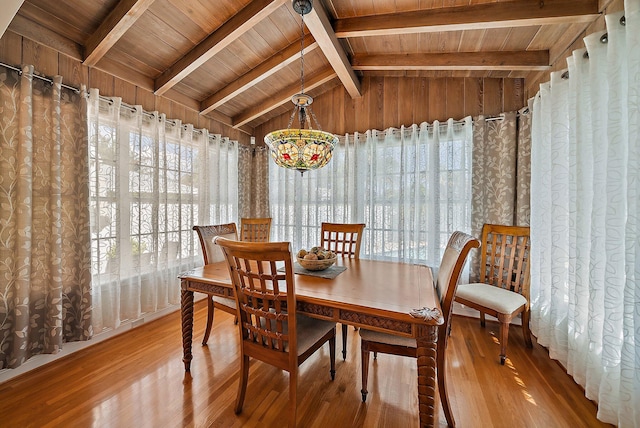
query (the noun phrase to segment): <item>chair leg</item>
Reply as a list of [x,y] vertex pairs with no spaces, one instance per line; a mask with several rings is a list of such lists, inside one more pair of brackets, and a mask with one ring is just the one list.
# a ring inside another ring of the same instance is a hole
[[297,407],[297,377],[298,371],[297,366],[290,371],[289,376],[289,421],[288,426],[291,428],[295,428],[297,423],[296,419]]
[[367,388],[368,375],[369,363],[370,352],[368,346],[368,345],[365,341],[361,341],[361,358],[362,380],[362,387],[361,391],[363,404],[366,400],[367,394],[368,393]]
[[334,330],[334,335],[329,339],[330,355],[330,370],[331,380],[335,380],[335,365],[336,343],[335,328]]
[[506,352],[508,340],[509,328],[510,323],[508,322],[500,321],[500,341],[501,347],[500,360],[500,364],[504,366],[506,359]]
[[249,370],[249,356],[242,356],[241,361],[239,387],[236,400],[235,413],[239,414],[242,410],[244,400],[247,386],[248,382]]
[[485,320],[485,316],[484,312],[480,312],[480,322],[482,327],[485,327],[486,323]]
[[439,340],[437,354],[437,378],[439,394],[442,406],[448,426],[451,427],[455,427],[455,422],[450,405],[446,388],[446,359],[445,355],[446,345],[446,341]]
[[209,295],[207,298],[207,320],[206,327],[202,343],[203,346],[206,346],[209,338],[213,323],[214,317],[214,309],[215,309],[213,300]]
[[342,352],[343,356],[343,360],[346,360],[346,356],[347,350],[346,352],[347,344],[348,327],[346,324],[342,324],[342,340],[343,348]]
[[532,348],[533,346],[531,339],[530,329],[529,328],[530,310],[527,308],[522,314],[522,320],[523,334],[525,341],[527,347]]

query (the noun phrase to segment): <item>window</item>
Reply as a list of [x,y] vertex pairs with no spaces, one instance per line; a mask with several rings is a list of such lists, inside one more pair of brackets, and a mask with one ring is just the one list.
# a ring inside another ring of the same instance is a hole
[[369,131],[365,134],[345,137],[334,151],[333,160],[322,169],[301,174],[292,170],[287,170],[270,163],[270,200],[274,239],[292,241],[293,251],[319,244],[320,238],[320,223],[324,221],[351,223],[363,222],[367,224],[363,238],[362,257],[439,265],[442,253],[451,234],[456,230],[469,231],[471,210],[471,166],[472,124],[470,117],[459,123],[451,120],[444,124],[438,123],[384,131]]
[[200,245],[192,225],[233,221],[237,216],[237,144],[165,119],[164,115],[143,112],[140,107],[122,106],[119,99],[105,100],[92,91],[89,112],[90,191],[92,220],[92,258],[94,313],[94,327],[97,332],[179,303],[179,273],[201,263]]

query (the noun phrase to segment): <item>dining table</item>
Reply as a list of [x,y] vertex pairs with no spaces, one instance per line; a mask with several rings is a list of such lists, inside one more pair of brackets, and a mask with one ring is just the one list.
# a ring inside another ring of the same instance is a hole
[[[438,328],[444,322],[431,268],[424,265],[367,259],[339,258],[335,266],[342,271],[333,278],[323,278],[296,265],[295,286],[297,311],[308,316],[342,323],[368,329],[416,339],[417,347],[417,386],[420,427],[431,427],[436,425],[435,413],[436,373]],[[192,360],[192,345],[194,292],[233,298],[234,294],[227,263],[224,261],[194,268],[179,275],[181,282],[181,313],[184,367],[186,371],[190,371]]]

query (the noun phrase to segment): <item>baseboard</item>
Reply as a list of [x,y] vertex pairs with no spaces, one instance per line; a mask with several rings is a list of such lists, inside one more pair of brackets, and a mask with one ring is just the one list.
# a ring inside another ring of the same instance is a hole
[[[152,314],[146,315],[138,319],[126,322],[121,325],[116,329],[97,334],[88,341],[74,342],[63,343],[61,350],[55,354],[40,354],[34,356],[18,367],[14,369],[4,369],[0,370],[0,384],[16,377],[24,374],[79,351],[126,332],[143,324],[180,310],[180,305],[174,305],[156,312]],[[197,301],[206,298],[203,294],[197,293],[195,300]]]

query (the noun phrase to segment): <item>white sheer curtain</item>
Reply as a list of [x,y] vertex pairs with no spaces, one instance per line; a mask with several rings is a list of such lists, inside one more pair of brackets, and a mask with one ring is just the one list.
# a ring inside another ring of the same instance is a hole
[[532,260],[531,283],[532,312],[531,327],[539,343],[549,348],[550,357],[560,361],[580,385],[584,386],[587,398],[598,402],[598,419],[622,427],[640,427],[640,228],[638,222],[640,202],[640,2],[634,0],[625,2],[625,25],[621,24],[622,13],[606,15],[607,31],[585,37],[586,49],[576,51],[568,60],[569,78],[563,79],[561,73],[553,73],[550,83],[542,85],[533,105],[531,211]]
[[416,262],[437,266],[447,241],[454,230],[470,230],[472,120],[468,116],[464,121],[415,125],[409,128],[368,131],[364,134],[346,135],[334,151],[332,161],[322,169],[301,174],[297,171],[280,168],[270,161],[270,201],[273,239],[292,241],[294,250],[320,244],[320,222],[366,223],[361,257]]
[[194,130],[192,125],[183,126],[179,121],[168,121],[163,114],[143,112],[140,106],[123,106],[120,99],[100,97],[97,90],[91,90],[88,116],[89,124],[90,179],[93,291],[93,325],[96,333],[117,327],[127,321],[132,321],[179,303],[180,292],[177,274],[201,262],[200,246],[192,225],[197,224],[210,224],[234,221],[237,216],[237,144],[219,136],[210,136],[206,130]]

